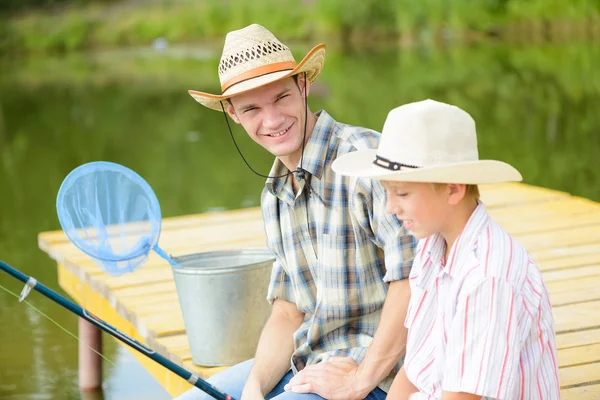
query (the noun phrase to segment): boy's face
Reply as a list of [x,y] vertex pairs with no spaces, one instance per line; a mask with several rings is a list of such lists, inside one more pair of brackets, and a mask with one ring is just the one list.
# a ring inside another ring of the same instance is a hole
[[416,238],[421,239],[442,231],[447,214],[449,210],[448,198],[445,191],[436,189],[433,183],[420,183],[388,181],[381,182],[386,190],[387,201],[386,211],[391,214],[395,214],[398,219],[402,221],[405,228],[410,231]]
[[[287,160],[296,165],[301,158],[305,107],[303,98],[304,84],[303,76],[298,76],[298,85],[292,77],[284,79],[233,97],[227,108],[228,113],[234,121],[242,125],[252,139],[287,165]],[[306,90],[308,94],[310,82],[306,80]]]

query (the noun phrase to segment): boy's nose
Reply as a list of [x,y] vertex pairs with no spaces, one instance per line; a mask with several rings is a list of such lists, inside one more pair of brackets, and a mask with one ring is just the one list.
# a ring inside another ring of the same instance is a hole
[[386,204],[386,212],[389,214],[400,214],[400,208],[399,206],[393,197],[394,196],[387,195]]

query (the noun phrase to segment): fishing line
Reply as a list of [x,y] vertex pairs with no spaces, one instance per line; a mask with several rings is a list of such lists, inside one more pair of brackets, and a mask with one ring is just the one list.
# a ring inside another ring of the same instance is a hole
[[[74,338],[81,343],[81,341],[78,336],[74,334],[61,325],[56,321],[40,310],[27,300],[22,301],[38,313],[46,318],[57,326],[65,332]],[[101,357],[110,364],[114,367],[117,365],[105,356],[96,350],[89,346],[85,346],[89,349]],[[11,295],[19,299],[20,296],[16,294],[9,289],[0,284],[0,288],[2,289]]]

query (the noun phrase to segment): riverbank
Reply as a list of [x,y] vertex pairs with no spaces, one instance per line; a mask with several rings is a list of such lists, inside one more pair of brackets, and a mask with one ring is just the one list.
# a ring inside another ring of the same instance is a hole
[[[256,0],[249,2],[242,0],[214,1],[130,0],[125,2],[105,4],[92,3],[87,5],[29,11],[14,15],[0,15],[0,54],[47,53],[148,45],[160,38],[160,43],[221,43],[226,32],[254,22],[264,24],[283,40],[324,41],[352,46],[392,41],[407,45],[417,42],[440,43],[503,39],[511,41],[568,40],[587,38],[600,38],[600,7],[589,0],[574,2],[555,2],[551,0],[501,0],[475,4],[465,0],[452,1],[432,0],[417,2],[409,0],[304,0],[301,7],[293,0]],[[558,3],[546,7],[547,3]]]

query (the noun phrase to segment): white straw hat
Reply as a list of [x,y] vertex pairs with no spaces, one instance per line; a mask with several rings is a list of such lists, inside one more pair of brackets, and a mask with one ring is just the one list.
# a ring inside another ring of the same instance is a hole
[[469,114],[458,107],[431,100],[426,100],[401,106],[390,111],[384,125],[378,150],[361,150],[344,155],[334,161],[332,167],[335,172],[345,175],[393,181],[474,184],[496,183],[522,180],[521,174],[512,166],[504,162],[492,160],[479,160],[475,122]]
[[289,48],[280,42],[269,30],[258,24],[253,24],[242,29],[230,32],[226,37],[223,51],[218,70],[222,94],[213,94],[192,90],[188,91],[191,96],[201,104],[209,108],[222,111],[220,102],[234,96],[279,80],[301,73],[305,72],[307,79],[311,82],[315,81],[323,67],[325,55],[325,44],[320,44],[310,50],[300,63],[296,62]]

